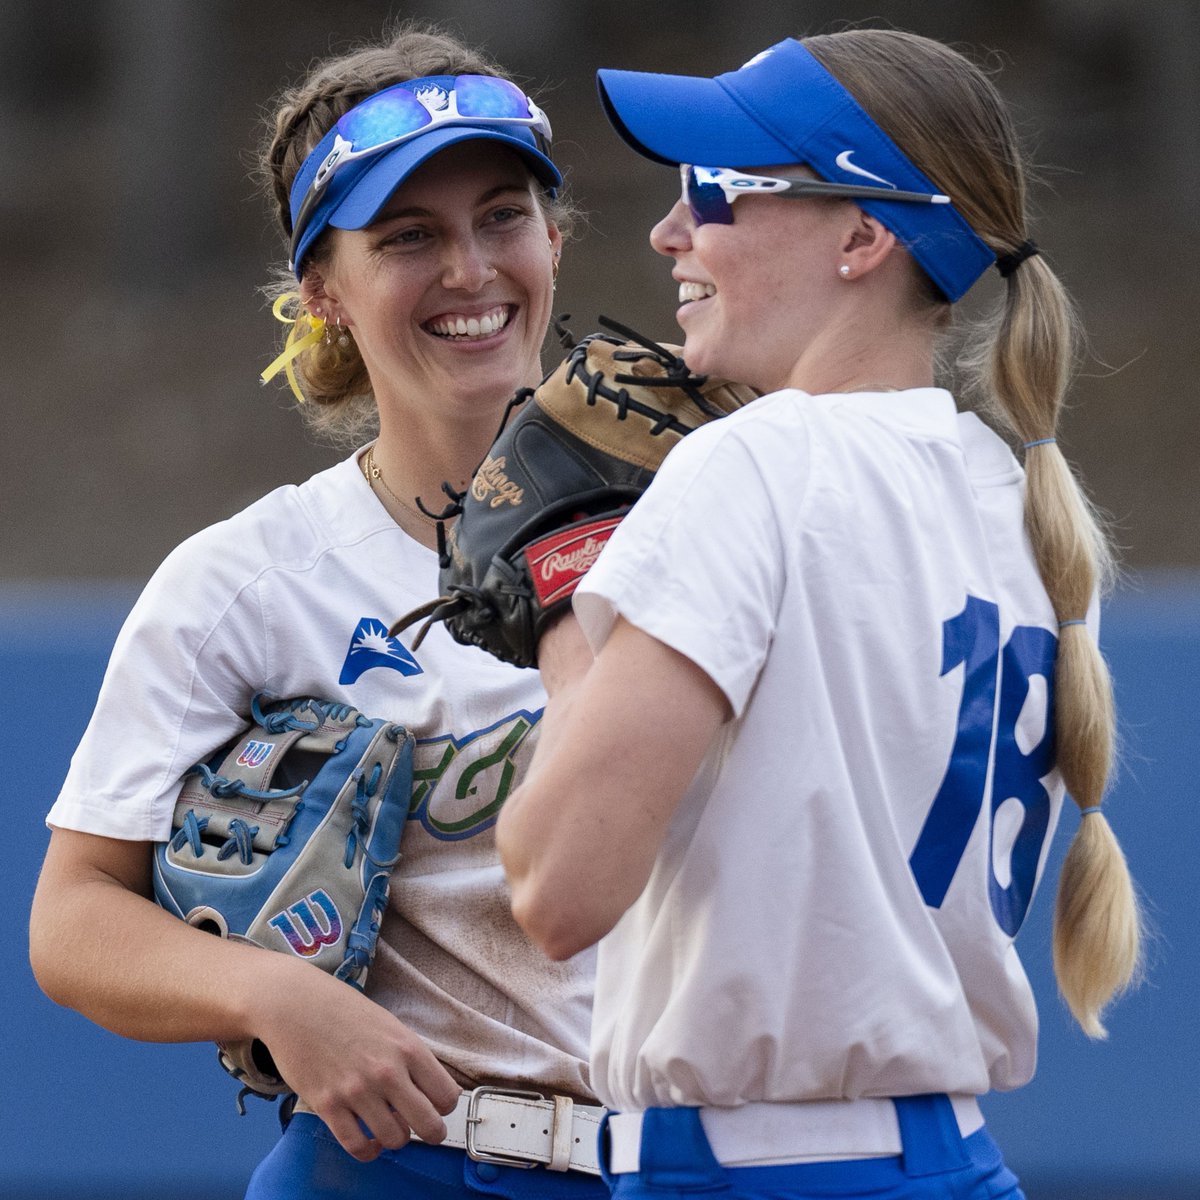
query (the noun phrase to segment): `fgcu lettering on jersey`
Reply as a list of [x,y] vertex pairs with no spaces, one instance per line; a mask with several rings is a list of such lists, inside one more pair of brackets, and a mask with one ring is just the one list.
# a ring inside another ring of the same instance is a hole
[[413,790],[408,820],[419,822],[430,835],[440,841],[458,841],[476,836],[495,825],[501,807],[515,785],[527,769],[537,739],[532,735],[543,712],[520,710],[485,729],[473,731],[461,737],[450,734],[419,740],[414,757]]
[[395,637],[388,637],[386,624],[378,618],[363,617],[358,623],[352,635],[338,682],[344,685],[352,684],[367,670],[378,667],[394,670],[405,676],[419,675],[424,672],[411,652]]
[[526,551],[526,558],[535,591],[543,607],[572,595],[583,576],[594,564],[622,518],[617,516],[602,519],[557,533],[530,545]]
[[263,764],[275,747],[275,743],[250,740],[236,760],[238,765],[255,768]]
[[317,954],[324,946],[336,944],[341,939],[343,924],[335,904],[323,889],[318,889],[269,919],[268,924],[282,935],[291,950],[300,957],[309,958]]

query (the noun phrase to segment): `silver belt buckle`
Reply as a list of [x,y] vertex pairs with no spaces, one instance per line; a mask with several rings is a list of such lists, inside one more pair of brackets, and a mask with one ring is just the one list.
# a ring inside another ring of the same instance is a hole
[[513,1155],[492,1153],[477,1148],[475,1136],[476,1128],[484,1119],[477,1114],[478,1102],[486,1096],[495,1095],[531,1099],[545,1103],[546,1097],[540,1092],[484,1085],[474,1088],[469,1094],[465,1124],[466,1154],[474,1161],[530,1169],[543,1164],[539,1160]]

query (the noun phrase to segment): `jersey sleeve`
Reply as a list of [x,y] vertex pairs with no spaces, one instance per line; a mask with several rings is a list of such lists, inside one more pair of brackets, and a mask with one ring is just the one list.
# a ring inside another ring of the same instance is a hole
[[769,649],[786,573],[777,502],[756,463],[753,441],[717,422],[692,434],[671,451],[652,484],[620,525],[574,596],[574,610],[594,650],[599,651],[619,616],[693,661],[721,688],[737,717],[742,713]]
[[242,725],[254,678],[263,680],[264,629],[255,572],[240,580],[237,558],[220,552],[220,525],[185,542],[163,562],[132,609],[117,638],[88,727],[72,759],[64,785],[46,820],[49,825],[126,840],[164,840],[170,833],[173,810],[184,772],[233,735]]

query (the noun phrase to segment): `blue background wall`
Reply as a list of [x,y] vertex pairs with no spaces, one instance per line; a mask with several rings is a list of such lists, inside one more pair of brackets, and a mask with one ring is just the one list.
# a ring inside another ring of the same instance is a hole
[[[211,1046],[147,1046],[119,1039],[45,1000],[29,974],[26,945],[28,910],[47,836],[43,820],[87,720],[113,638],[134,594],[125,586],[26,588],[0,586],[0,683],[3,687],[7,762],[0,793],[5,863],[0,881],[6,974],[0,1092],[0,1196],[32,1200],[59,1197],[233,1200],[277,1133],[274,1106],[253,1102],[245,1119],[235,1113],[236,1085],[217,1067]],[[1042,892],[1019,939],[1043,1012],[1040,1068],[1034,1082],[1017,1093],[987,1098],[987,1119],[1032,1200],[1087,1196],[1090,1200],[1175,1200],[1200,1195],[1200,1024],[1194,1019],[1200,972],[1196,946],[1200,909],[1194,861],[1200,833],[1195,777],[1200,738],[1196,700],[1200,666],[1200,578],[1155,576],[1117,594],[1106,608],[1102,642],[1113,669],[1125,740],[1122,770],[1107,805],[1156,927],[1147,982],[1112,1012],[1107,1043],[1090,1043],[1075,1029],[1054,992],[1050,963],[1050,891]],[[1076,824],[1069,813],[1055,839],[1051,870],[1055,870]],[[127,954],[118,930],[95,929],[117,955]]]

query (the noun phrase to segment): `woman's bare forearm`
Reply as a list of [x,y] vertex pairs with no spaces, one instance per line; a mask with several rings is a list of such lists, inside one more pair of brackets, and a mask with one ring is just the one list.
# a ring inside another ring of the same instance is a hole
[[262,1008],[262,993],[282,984],[280,968],[292,965],[280,956],[219,938],[186,925],[148,899],[151,846],[147,843],[124,843],[63,830],[55,830],[30,915],[30,957],[37,981],[52,999],[120,1035],[149,1041],[236,1040],[255,1035],[254,1014]]
[[365,1161],[406,1143],[412,1130],[428,1143],[446,1136],[441,1114],[451,1111],[461,1090],[425,1043],[387,1010],[341,980],[289,955],[223,939],[192,927],[158,907],[150,897],[150,844],[121,842],[66,830],[54,831],[33,906],[30,931],[31,962],[39,984],[51,998],[117,1034],[145,1041],[211,1041],[234,1043],[256,1038],[266,1044],[283,1078],[321,1117],[348,1152]]

